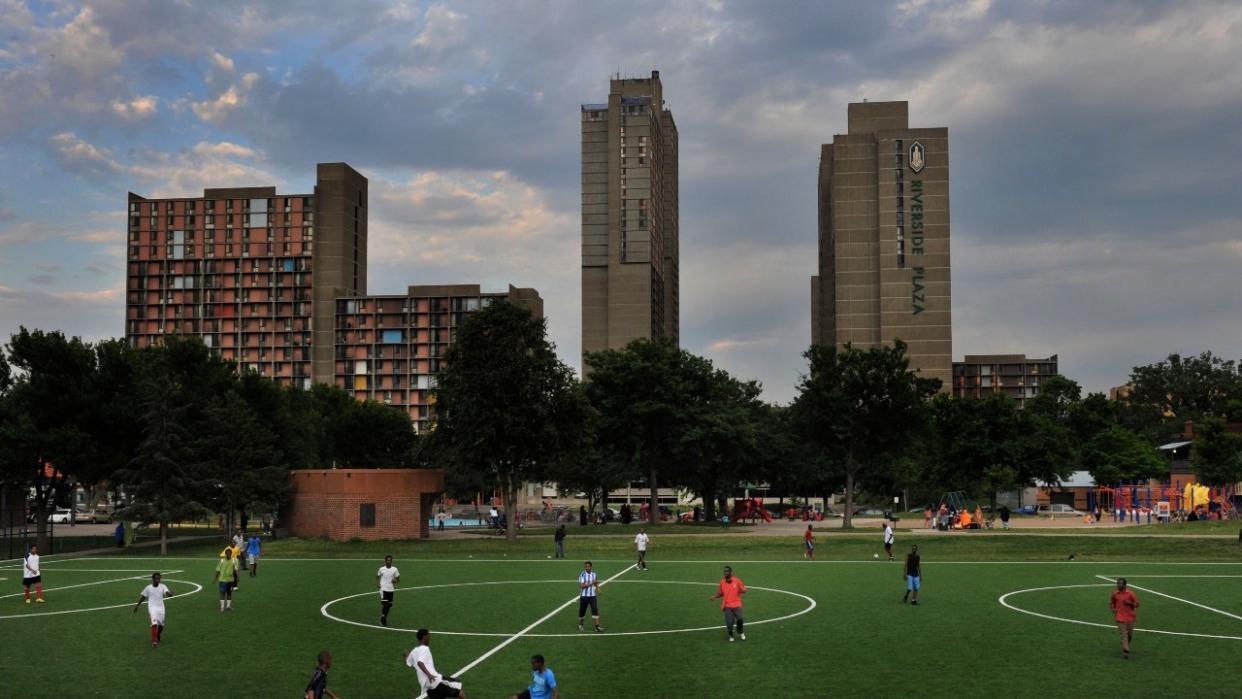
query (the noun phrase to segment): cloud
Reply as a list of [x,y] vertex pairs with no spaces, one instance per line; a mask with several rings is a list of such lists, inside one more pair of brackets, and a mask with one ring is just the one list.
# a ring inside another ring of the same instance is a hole
[[429,6],[424,15],[424,28],[413,41],[413,45],[435,51],[442,51],[459,46],[466,42],[466,34],[463,26],[467,18],[464,14],[456,12],[444,5],[437,4]]
[[140,96],[127,101],[113,100],[111,104],[112,111],[126,121],[135,121],[145,119],[153,116],[157,113],[159,98],[155,96]]
[[256,73],[247,73],[241,77],[240,81],[230,86],[215,98],[191,103],[193,111],[203,121],[217,123],[222,121],[233,112],[245,105],[248,95],[260,76]]

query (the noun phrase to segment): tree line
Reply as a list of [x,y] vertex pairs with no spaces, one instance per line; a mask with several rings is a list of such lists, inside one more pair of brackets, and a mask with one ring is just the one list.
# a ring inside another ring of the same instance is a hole
[[113,514],[121,519],[159,525],[163,551],[170,523],[195,519],[211,512],[225,514],[231,524],[234,512],[275,510],[286,495],[290,468],[408,466],[414,463],[415,436],[408,417],[401,411],[373,402],[361,403],[339,388],[318,384],[308,391],[284,387],[217,357],[197,339],[169,336],[159,345],[137,349],[118,339],[90,343],[64,334],[21,328],[0,354],[0,483],[31,493],[39,544],[46,546],[47,514],[78,485],[88,490],[95,501],[105,488],[125,494]]
[[638,340],[623,348],[587,354],[584,381],[558,359],[544,320],[505,302],[473,313],[458,329],[437,380],[435,428],[419,438],[404,412],[323,384],[306,391],[285,387],[219,359],[195,338],[167,337],[161,345],[135,350],[119,339],[89,343],[54,332],[19,330],[0,354],[0,482],[32,490],[40,537],[52,502],[72,483],[124,491],[121,517],[160,525],[162,540],[170,523],[217,512],[276,509],[287,494],[287,472],[294,468],[444,467],[450,493],[465,496],[499,489],[511,504],[523,482],[555,482],[565,492],[585,492],[592,506],[629,483],[643,483],[653,512],[659,512],[658,488],[687,490],[702,498],[707,519],[715,519],[742,483],[766,484],[772,493],[806,497],[845,492],[844,526],[850,527],[856,499],[910,492],[930,498],[951,490],[994,501],[996,492],[1063,479],[1079,469],[1106,483],[1167,475],[1168,462],[1155,447],[1180,431],[1185,420],[1196,422],[1195,467],[1205,481],[1218,485],[1242,480],[1242,438],[1227,427],[1242,420],[1242,374],[1237,363],[1206,354],[1134,368],[1128,397],[1113,401],[1062,377],[1048,378],[1023,410],[1003,394],[977,400],[950,398],[938,382],[911,371],[904,344],[869,349],[811,346],[795,399],[785,406],[764,402],[759,383],[736,378],[707,360],[667,342]]

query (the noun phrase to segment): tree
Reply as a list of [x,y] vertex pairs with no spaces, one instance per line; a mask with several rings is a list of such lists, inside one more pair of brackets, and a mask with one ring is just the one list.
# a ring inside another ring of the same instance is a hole
[[233,390],[216,399],[207,409],[199,434],[192,447],[200,459],[195,468],[202,468],[202,477],[212,480],[211,502],[217,511],[227,513],[227,531],[233,531],[235,514],[240,510],[245,513],[253,502],[274,506],[288,489],[288,470],[276,464],[275,436],[251,407]]
[[23,327],[11,337],[8,349],[4,383],[7,387],[2,396],[3,407],[0,413],[0,479],[33,490],[38,545],[47,550],[47,517],[55,499],[70,487],[71,475],[76,469],[87,468],[95,454],[96,443],[87,428],[96,407],[92,402],[92,390],[96,383],[94,355],[90,346],[78,338],[67,338],[60,332],[30,331]]
[[1197,421],[1212,416],[1225,417],[1234,401],[1242,399],[1242,372],[1236,362],[1223,360],[1208,351],[1192,358],[1171,353],[1165,361],[1132,369],[1130,380],[1132,390],[1127,400],[1133,407],[1164,418],[1166,432],[1180,430],[1182,423],[1187,420]]
[[1155,448],[1135,432],[1118,425],[1112,425],[1097,433],[1083,448],[1083,465],[1092,475],[1096,483],[1101,485],[1119,482],[1123,480],[1146,480],[1167,473],[1168,465]]
[[127,486],[130,503],[116,512],[121,518],[159,524],[161,556],[167,554],[168,527],[171,523],[200,516],[207,511],[202,502],[214,484],[194,457],[192,439],[186,418],[189,408],[181,399],[181,387],[172,380],[172,372],[165,370],[147,379],[143,385],[142,418],[143,440],[129,468],[118,471],[115,477]]
[[1217,486],[1236,483],[1242,480],[1242,435],[1230,433],[1224,420],[1210,416],[1195,425],[1195,440],[1192,448],[1196,474],[1203,483]]
[[818,447],[821,453],[845,478],[846,508],[842,526],[851,529],[855,489],[881,477],[880,472],[907,450],[914,436],[920,432],[927,413],[926,401],[939,390],[940,380],[921,377],[910,370],[905,344],[897,340],[893,345],[863,350],[847,345],[841,350],[825,345],[814,345],[804,355],[809,361],[809,372],[799,383],[799,394],[792,405],[796,422],[803,438]]
[[679,348],[670,341],[637,339],[620,349],[586,354],[585,361],[588,369],[587,394],[599,417],[598,438],[606,453],[622,458],[646,477],[651,513],[659,513],[658,491],[662,472],[675,468],[675,457],[687,447],[681,441],[693,417],[690,406],[695,399],[696,391],[702,390],[714,369],[709,361]]
[[517,492],[521,482],[544,480],[561,460],[578,452],[589,410],[571,370],[556,357],[555,349],[546,336],[546,321],[515,305],[500,301],[473,314],[458,328],[456,341],[445,353],[445,367],[438,376],[436,396],[436,425],[429,438],[431,453],[439,463],[500,482],[509,519],[508,540],[517,542]]
[[759,471],[759,437],[762,404],[758,401],[762,389],[757,382],[742,382],[720,370],[713,370],[701,378],[701,384],[688,396],[685,405],[688,414],[684,429],[679,434],[673,449],[673,462],[677,465],[670,479],[700,496],[704,503],[704,514],[709,521],[716,519],[717,500],[722,502],[740,481],[754,478]]

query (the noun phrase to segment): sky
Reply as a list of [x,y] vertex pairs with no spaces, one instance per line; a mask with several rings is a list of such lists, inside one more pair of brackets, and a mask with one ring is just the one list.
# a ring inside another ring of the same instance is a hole
[[1124,383],[1132,366],[1159,361],[1172,351],[1242,357],[1242,2],[1058,1],[737,2],[676,0],[609,2],[266,2],[137,0],[76,3],[0,0],[0,338],[25,325],[98,340],[123,334],[126,194],[199,197],[204,187],[275,185],[280,192],[310,192],[317,162],[347,161],[370,179],[370,292],[401,293],[408,284],[477,283],[496,291],[510,283],[538,288],[561,359],[577,368],[580,353],[579,104],[605,100],[610,75],[645,76],[658,69],[680,132],[681,344],[744,379],[760,380],[770,401],[793,398],[810,336],[810,277],[816,273],[816,173],[820,144],[845,131],[846,104],[855,101],[908,100],[912,127],[949,127],[950,140],[954,354],[1015,353],[1059,355],[1062,373],[1096,392]]

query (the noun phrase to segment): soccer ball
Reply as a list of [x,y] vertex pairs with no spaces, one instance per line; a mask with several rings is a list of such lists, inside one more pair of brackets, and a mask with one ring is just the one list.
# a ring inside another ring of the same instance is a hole
[[872,557],[878,559],[878,553],[874,553]]
[[549,559],[552,557],[549,555],[547,556],[545,557]]

